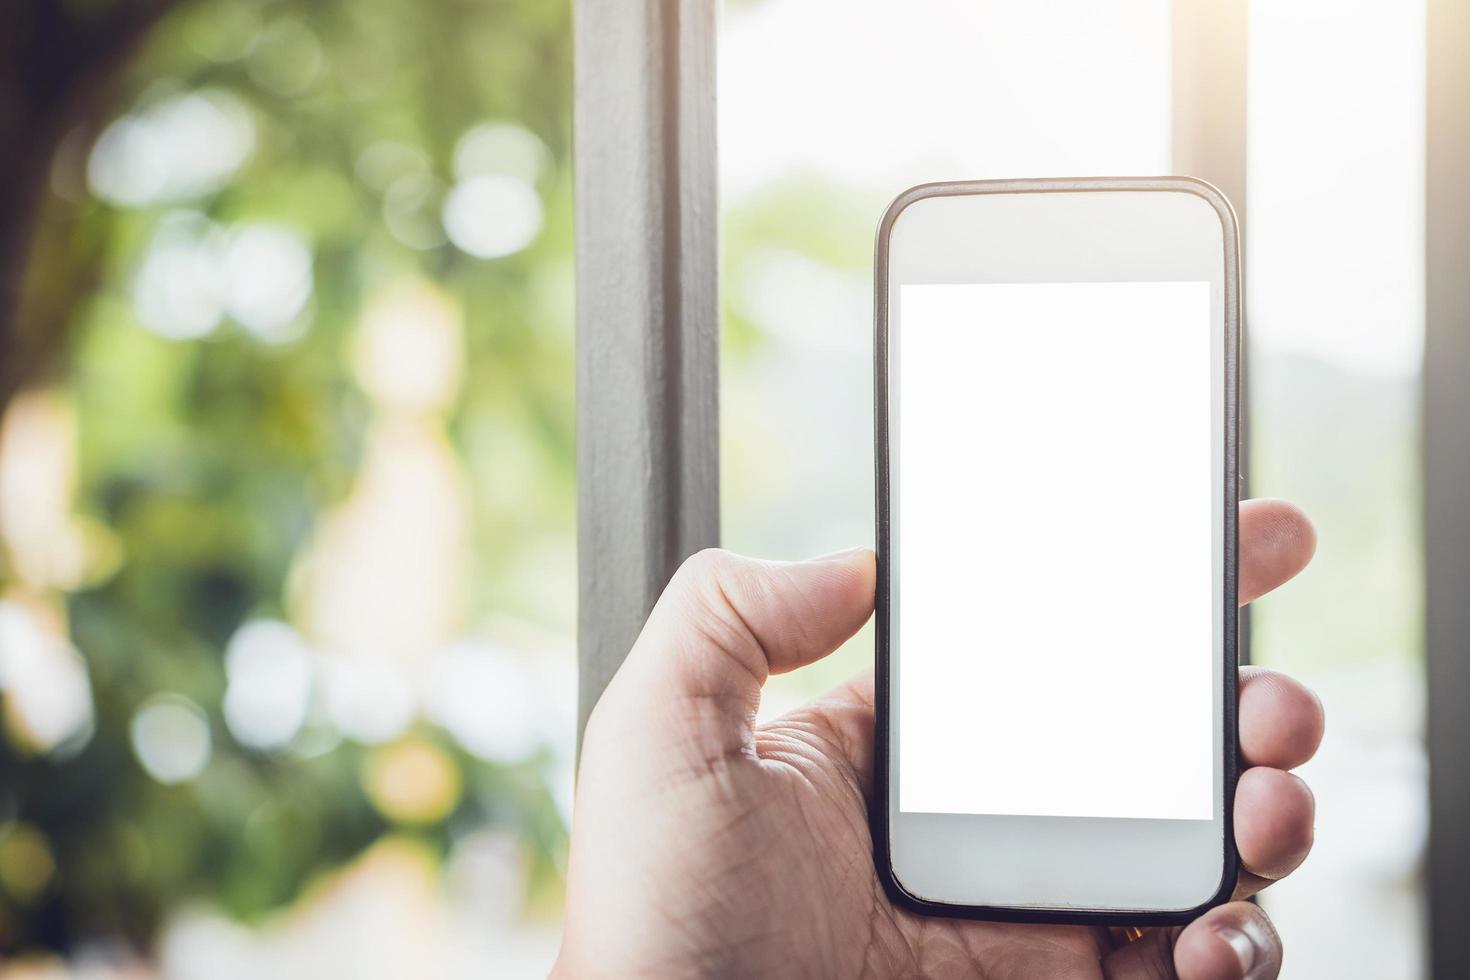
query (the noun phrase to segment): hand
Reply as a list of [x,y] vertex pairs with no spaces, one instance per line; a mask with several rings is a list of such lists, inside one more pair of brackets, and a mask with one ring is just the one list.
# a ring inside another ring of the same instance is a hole
[[[1118,949],[1100,928],[1014,925],[920,917],[891,905],[874,872],[867,812],[874,751],[873,679],[870,672],[768,725],[754,721],[764,679],[820,659],[854,633],[873,611],[875,573],[873,553],[861,550],[798,564],[765,563],[710,550],[687,561],[674,578],[589,720],[581,763],[568,879],[565,934],[555,977],[821,977],[1150,978],[1178,976],[1187,980],[1276,977],[1281,962],[1280,941],[1262,910],[1241,900],[1296,868],[1312,845],[1314,801],[1305,784],[1288,771],[1313,755],[1324,727],[1320,703],[1298,682],[1249,667],[1241,672],[1239,721],[1243,768],[1235,798],[1235,834],[1243,867],[1233,900],[1182,928],[1159,928]],[[1277,501],[1252,501],[1240,508],[1240,600],[1247,603],[1289,579],[1307,563],[1315,547],[1312,527],[1295,508]]]

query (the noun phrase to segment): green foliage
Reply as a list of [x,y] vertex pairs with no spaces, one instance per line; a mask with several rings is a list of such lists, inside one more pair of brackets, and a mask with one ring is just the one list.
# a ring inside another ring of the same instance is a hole
[[[351,374],[352,333],[376,287],[408,275],[436,282],[462,307],[466,331],[467,377],[449,432],[470,476],[474,513],[471,619],[505,613],[555,635],[569,636],[572,622],[573,453],[569,120],[570,40],[568,5],[534,0],[327,0],[205,0],[181,4],[158,24],[112,94],[117,112],[143,110],[181,92],[222,90],[247,105],[256,141],[247,162],[223,186],[186,201],[121,208],[91,198],[47,203],[95,257],[99,288],[73,300],[66,387],[78,408],[80,443],[78,510],[109,528],[122,557],[116,573],[68,598],[73,640],[86,659],[96,705],[95,733],[75,755],[38,758],[7,742],[0,746],[0,817],[41,828],[57,871],[36,897],[0,893],[0,949],[65,948],[81,938],[120,935],[141,946],[151,941],[164,910],[202,897],[248,919],[289,901],[312,877],[350,858],[390,827],[364,793],[360,773],[367,751],[345,743],[320,754],[251,752],[236,744],[221,719],[224,644],[246,617],[286,615],[288,572],[326,509],[344,499],[358,469],[370,408]],[[223,228],[262,220],[290,227],[313,254],[312,295],[300,340],[270,345],[229,321],[204,340],[167,340],[146,329],[132,302],[132,284],[151,240],[171,211],[194,210]],[[439,238],[420,248],[405,243],[385,222],[385,189],[364,176],[364,153],[388,141],[425,158],[430,192],[419,219],[433,223],[461,133],[484,120],[512,121],[537,135],[550,154],[536,186],[546,215],[541,232],[528,248],[490,261],[471,257]],[[557,867],[565,832],[547,787],[548,754],[508,767],[478,761],[441,734],[424,728],[464,773],[466,793],[446,819],[416,831],[443,848],[454,828],[488,820],[517,831],[532,860],[531,898],[560,888]],[[166,787],[146,775],[130,749],[129,726],[139,705],[160,690],[181,693],[207,709],[213,741],[212,761],[197,781]],[[55,293],[68,271],[39,261],[28,274]]]

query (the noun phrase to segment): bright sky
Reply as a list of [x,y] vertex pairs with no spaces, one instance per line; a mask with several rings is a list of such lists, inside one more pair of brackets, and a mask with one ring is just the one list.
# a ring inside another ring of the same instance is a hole
[[1366,373],[1409,374],[1419,371],[1423,340],[1424,7],[1422,0],[1281,0],[1252,5],[1247,258],[1249,330],[1261,348],[1301,350]]
[[[726,207],[785,172],[809,171],[886,196],[922,180],[970,177],[1162,173],[1170,171],[1169,0],[1014,2],[1010,0],[766,0],[727,12],[720,44],[720,153]],[[1417,370],[1422,344],[1422,224],[1423,0],[1274,0],[1252,5],[1248,276],[1251,337],[1258,351],[1301,351],[1355,370],[1399,375]]]
[[1168,0],[1100,4],[1092,0],[1058,0],[1046,3],[867,0],[767,0],[727,14],[720,43],[721,162],[727,195],[735,197],[784,170],[811,168],[848,182],[894,190],[927,178],[1158,172],[1167,166],[1169,150]]

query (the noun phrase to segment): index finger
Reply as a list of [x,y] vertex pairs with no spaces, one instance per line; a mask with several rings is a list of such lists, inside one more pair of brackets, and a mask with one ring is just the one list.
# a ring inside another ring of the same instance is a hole
[[1286,501],[1274,499],[1255,499],[1241,502],[1239,510],[1239,559],[1238,600],[1244,606],[1290,580],[1308,564],[1316,548],[1316,535],[1312,523],[1298,507]]

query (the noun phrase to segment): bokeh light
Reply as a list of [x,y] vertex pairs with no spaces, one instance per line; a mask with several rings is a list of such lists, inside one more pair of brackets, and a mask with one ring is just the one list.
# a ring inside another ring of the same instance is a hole
[[288,16],[275,20],[260,33],[246,56],[246,65],[250,78],[263,89],[277,96],[292,97],[306,94],[322,77],[325,65],[322,47],[315,33],[300,19]]
[[377,750],[366,759],[362,774],[364,789],[376,808],[386,817],[395,822],[417,824],[435,823],[448,815],[459,801],[462,793],[462,777],[452,758],[439,747],[425,740],[412,738]]
[[259,339],[269,342],[280,342],[296,338],[305,325],[297,320],[312,294],[312,254],[301,236],[289,228],[276,224],[246,224],[233,229],[225,240],[220,257],[225,288],[226,307],[231,316]]
[[385,192],[397,179],[407,176],[427,176],[430,172],[430,164],[427,154],[419,147],[392,140],[379,140],[371,144],[358,155],[354,168],[355,176],[369,187],[380,193]]
[[189,47],[214,63],[230,63],[242,58],[252,50],[257,42],[261,25],[260,5],[250,0],[217,0],[210,12],[211,16],[191,21],[185,34]]
[[549,162],[550,153],[540,139],[524,127],[510,122],[492,122],[478,125],[466,131],[457,142],[454,153],[454,172],[457,179],[462,181],[479,176],[497,174],[512,176],[532,185],[539,180]]
[[208,719],[200,707],[193,701],[179,694],[158,694],[145,702],[133,716],[130,731],[134,753],[146,772],[160,783],[171,785],[189,781],[200,775],[210,759],[212,743]]
[[63,391],[48,387],[27,391],[16,397],[0,422],[0,541],[13,574],[28,588],[42,594],[54,589],[68,590],[99,582],[115,571],[122,558],[116,535],[101,521],[74,512],[77,476],[78,422],[74,403]]
[[487,761],[514,763],[527,759],[538,746],[541,734],[537,716],[546,711],[546,702],[525,659],[495,645],[477,641],[463,641],[439,653],[431,665],[426,681],[424,697],[426,715],[451,733],[466,750]]
[[64,636],[42,624],[34,614],[15,602],[0,600],[0,687],[3,691],[7,722],[14,733],[35,751],[48,752],[85,738],[91,731],[94,710],[86,663]]
[[342,735],[360,744],[375,745],[390,741],[404,733],[415,719],[415,705],[411,686],[402,669],[386,656],[332,656],[324,660],[322,676],[327,714],[332,723]]
[[33,825],[18,821],[9,821],[0,826],[0,883],[8,896],[22,903],[29,903],[35,900],[55,876],[56,868],[54,857],[43,833]]
[[377,404],[387,411],[419,414],[443,409],[458,395],[463,372],[463,338],[456,306],[442,291],[421,282],[406,281],[388,286],[372,300],[362,320],[353,359],[358,381]]
[[540,231],[543,219],[541,201],[534,188],[522,178],[503,174],[487,174],[468,178],[456,185],[444,200],[443,224],[450,241],[461,250],[477,258],[488,259],[510,255],[528,246]]
[[104,130],[92,149],[87,166],[88,185],[97,196],[119,206],[139,207],[194,199],[220,189],[246,161],[255,145],[255,129],[249,109],[241,99],[225,90],[207,89],[174,96],[121,117]]
[[277,749],[289,744],[305,724],[313,690],[312,652],[299,634],[287,623],[271,620],[246,622],[233,636],[227,648],[225,661],[228,683],[223,703],[224,717],[232,735],[244,746],[259,749]]
[[442,185],[429,173],[409,172],[395,178],[385,190],[382,209],[383,219],[393,237],[403,244],[416,250],[428,250],[444,244],[445,233],[436,219],[435,212],[443,196]]
[[223,319],[226,299],[216,254],[218,231],[210,221],[197,211],[174,212],[159,223],[135,277],[133,291],[134,308],[140,322],[158,335],[173,340],[194,340],[210,335]]
[[212,335],[228,314],[257,339],[274,344],[296,339],[307,326],[302,315],[313,292],[312,255],[301,235],[278,223],[246,223],[224,230],[196,211],[175,211],[164,216],[157,226],[134,280],[133,303],[140,323],[160,336],[174,340],[196,340]]
[[513,924],[521,902],[527,873],[525,849],[514,834],[503,828],[485,826],[456,840],[448,860],[445,877],[447,888],[458,894],[476,917],[486,923]]

